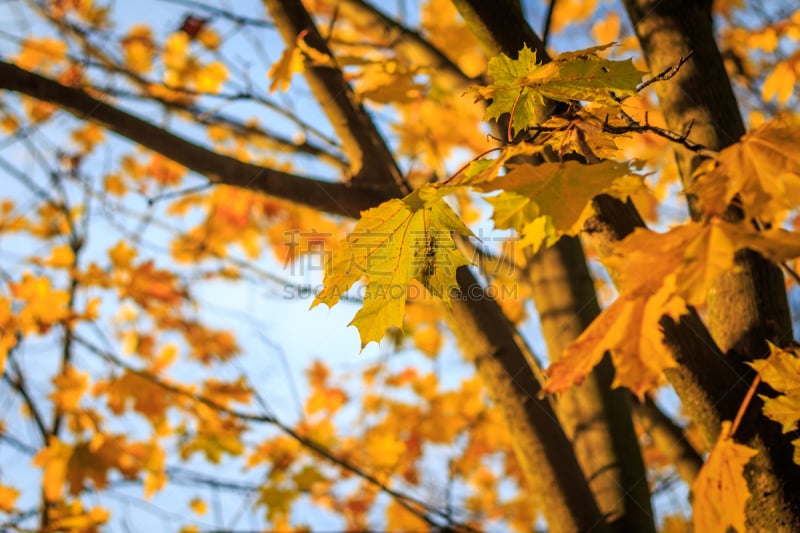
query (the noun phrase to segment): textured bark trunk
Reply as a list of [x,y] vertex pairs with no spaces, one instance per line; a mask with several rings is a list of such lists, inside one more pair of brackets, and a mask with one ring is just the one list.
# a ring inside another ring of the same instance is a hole
[[[735,97],[714,37],[710,1],[686,1],[626,0],[625,4],[651,71],[658,74],[691,52],[693,56],[670,81],[654,85],[669,129],[683,132],[691,124],[689,139],[714,150],[719,150],[737,141],[745,131]],[[742,389],[737,380],[751,381],[753,374],[742,362],[768,355],[767,339],[782,346],[792,341],[791,321],[782,274],[779,268],[749,250],[737,253],[734,269],[720,277],[709,292],[707,316],[710,334],[723,353],[734,374],[721,394],[738,399],[740,394],[728,394],[730,388]],[[800,530],[800,470],[792,459],[792,447],[776,425],[758,414],[760,401],[756,400],[749,411],[748,423],[742,425],[737,438],[761,451],[745,469],[752,496],[748,503],[748,526],[764,531]],[[676,157],[684,186],[689,185],[701,158],[677,146]],[[705,373],[719,381],[720,376],[712,373],[718,361],[698,361],[699,374],[705,366]],[[685,403],[703,405],[704,390],[681,396]],[[723,419],[732,419],[736,406],[732,405],[720,413]],[[741,213],[732,207],[727,217],[741,220]],[[690,211],[694,214],[693,200],[689,198]]]

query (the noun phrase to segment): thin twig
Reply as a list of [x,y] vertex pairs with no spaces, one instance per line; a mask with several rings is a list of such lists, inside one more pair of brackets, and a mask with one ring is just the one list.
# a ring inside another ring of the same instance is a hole
[[[738,428],[751,401],[762,378],[762,374],[766,367],[766,366],[759,372],[758,372],[746,394],[730,427],[728,436],[732,437]],[[769,365],[778,352],[776,351],[771,354],[766,360],[765,365]]]
[[687,54],[679,58],[679,61],[674,65],[665,69],[660,73],[652,77],[651,77],[637,85],[635,91],[640,92],[650,85],[656,82],[669,80],[677,74],[682,66],[694,55],[694,50],[692,50]]
[[266,20],[242,15],[220,8],[208,5],[203,3],[190,0],[160,0],[163,2],[189,7],[202,10],[213,16],[218,16],[231,21],[238,25],[246,25],[267,28],[275,28],[274,24]]
[[548,8],[544,29],[542,35],[542,44],[543,48],[546,48],[550,35],[552,24],[553,15],[558,0],[551,0],[550,4]]

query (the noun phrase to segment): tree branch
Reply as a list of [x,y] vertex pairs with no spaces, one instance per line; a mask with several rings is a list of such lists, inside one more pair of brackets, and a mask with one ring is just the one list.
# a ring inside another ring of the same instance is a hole
[[703,460],[701,456],[688,441],[684,431],[654,403],[652,399],[648,397],[642,402],[632,398],[633,412],[639,423],[650,438],[653,444],[675,468],[678,474],[690,487],[703,464]]
[[0,60],[0,89],[16,91],[63,108],[82,120],[91,121],[151,150],[155,151],[206,177],[211,181],[258,191],[330,213],[356,218],[359,212],[383,201],[387,198],[378,192],[341,183],[299,176],[273,169],[245,163],[234,158],[218,154],[156,126],[141,118],[103,102],[81,90],[63,85],[53,80]]
[[383,30],[392,47],[410,57],[419,58],[416,62],[437,69],[436,76],[437,83],[442,82],[452,90],[463,88],[472,84],[482,82],[478,79],[473,79],[464,74],[457,65],[450,60],[443,52],[434,46],[417,32],[406,27],[383,13],[373,5],[363,0],[344,0],[339,3],[340,14],[364,26],[379,27]]
[[[361,183],[387,191],[387,182],[393,185],[392,195],[407,194],[411,191],[384,140],[363,107],[356,99],[353,90],[345,80],[342,71],[336,67],[307,64],[304,75],[311,90],[341,142],[344,152],[349,157],[354,183]],[[287,45],[292,45],[303,31],[306,44],[323,54],[334,57],[310,16],[300,1],[265,0],[265,4]]]

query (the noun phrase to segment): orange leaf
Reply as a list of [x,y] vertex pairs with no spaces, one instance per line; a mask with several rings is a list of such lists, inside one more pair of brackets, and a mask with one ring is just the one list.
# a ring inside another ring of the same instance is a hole
[[699,532],[725,533],[730,526],[741,532],[745,532],[745,505],[750,495],[744,475],[744,467],[757,452],[749,447],[736,443],[729,434],[731,421],[723,421],[719,438],[702,469],[699,473],[692,487],[694,498],[694,529]]

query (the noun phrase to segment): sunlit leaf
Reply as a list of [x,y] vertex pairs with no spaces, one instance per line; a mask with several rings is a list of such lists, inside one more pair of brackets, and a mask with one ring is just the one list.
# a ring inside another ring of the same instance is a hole
[[719,438],[692,486],[695,531],[726,533],[729,527],[733,527],[739,532],[745,532],[745,506],[750,494],[744,475],[744,467],[757,452],[749,447],[736,443],[729,434],[731,422],[726,420],[721,426]]
[[343,245],[334,254],[330,273],[326,274],[324,287],[311,306],[325,303],[329,306],[336,304],[349,288],[362,277],[368,278],[363,305],[351,323],[357,327],[361,336],[362,348],[372,341],[380,341],[388,327],[401,327],[411,279],[419,280],[433,295],[447,302],[451,291],[456,288],[455,271],[460,266],[468,264],[467,259],[457,250],[451,234],[454,231],[467,237],[473,233],[468,229],[442,198],[446,191],[428,185],[401,200],[392,200],[362,213],[362,217]]

